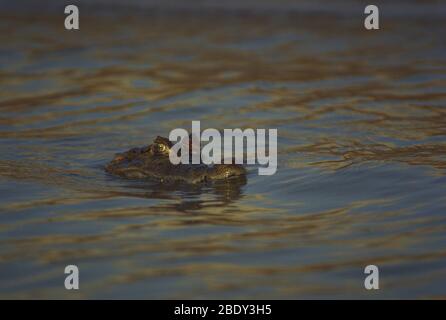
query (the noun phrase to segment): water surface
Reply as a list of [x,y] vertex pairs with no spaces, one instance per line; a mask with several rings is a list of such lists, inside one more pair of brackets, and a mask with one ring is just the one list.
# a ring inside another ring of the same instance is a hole
[[[83,15],[79,32],[63,31],[63,16],[50,10],[37,15],[16,10],[0,16],[0,298],[408,298],[445,297],[446,257],[446,62],[445,19],[435,14],[441,8],[431,4],[425,11],[383,10],[382,30],[370,33],[363,28],[363,14],[354,14],[348,5],[326,12],[294,10],[201,10],[95,10]],[[178,127],[189,129],[192,120],[201,120],[202,127],[223,128],[278,128],[278,172],[272,176],[258,176],[255,171],[249,173],[246,183],[187,187],[121,179],[106,174],[102,167],[118,152],[150,143],[153,138]],[[368,263],[380,266],[380,291],[370,293],[363,288],[364,268]],[[64,289],[64,266],[75,263],[80,269],[81,290],[73,293]]]

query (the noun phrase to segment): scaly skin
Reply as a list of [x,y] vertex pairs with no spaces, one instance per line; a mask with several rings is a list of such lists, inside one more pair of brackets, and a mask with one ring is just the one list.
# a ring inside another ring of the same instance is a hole
[[105,170],[112,174],[127,178],[139,179],[148,178],[153,178],[162,181],[183,181],[189,183],[197,183],[209,181],[227,179],[233,177],[246,175],[246,171],[243,166],[236,164],[218,164],[210,166],[203,164],[183,164],[173,165],[169,159],[169,154],[172,144],[168,139],[158,136],[151,145],[141,148],[134,148],[122,153],[117,154],[110,163],[106,165]]

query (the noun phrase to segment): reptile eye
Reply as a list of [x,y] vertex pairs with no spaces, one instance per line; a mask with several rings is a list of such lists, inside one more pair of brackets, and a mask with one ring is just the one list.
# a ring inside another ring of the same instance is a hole
[[159,144],[158,146],[158,150],[161,152],[165,152],[166,150],[166,146],[162,144]]

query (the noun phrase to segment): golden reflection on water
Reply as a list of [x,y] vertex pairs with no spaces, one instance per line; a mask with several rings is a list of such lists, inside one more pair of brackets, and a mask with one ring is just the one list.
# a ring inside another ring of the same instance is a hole
[[[77,297],[270,298],[311,297],[368,297],[362,287],[363,266],[377,263],[385,272],[383,297],[445,297],[437,283],[445,277],[445,222],[446,113],[445,42],[434,31],[445,27],[444,21],[389,21],[379,35],[366,33],[353,22],[335,16],[320,18],[219,15],[208,17],[191,15],[83,16],[81,33],[63,32],[59,17],[44,14],[31,21],[24,15],[0,17],[2,50],[0,76],[0,201],[0,266],[2,273],[0,292],[1,297],[70,297],[60,284],[64,265],[77,263],[85,280]],[[190,121],[200,119],[206,127],[279,128],[279,172],[273,177],[260,177],[251,171],[245,182],[192,187],[122,180],[108,176],[102,169],[115,152],[146,144],[156,135],[165,135],[176,126],[190,128]]]

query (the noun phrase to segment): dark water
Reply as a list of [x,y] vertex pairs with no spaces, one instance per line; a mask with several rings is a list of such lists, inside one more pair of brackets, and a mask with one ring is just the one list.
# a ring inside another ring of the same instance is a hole
[[[0,297],[9,298],[442,298],[446,297],[446,51],[444,7],[431,2],[420,11],[415,1],[406,9],[381,7],[381,31],[369,32],[363,28],[362,5],[357,13],[348,5],[322,12],[315,10],[264,10],[160,10],[101,10],[81,11],[81,30],[73,33],[63,30],[63,15],[49,11],[0,13]],[[278,172],[272,176],[260,176],[251,171],[246,183],[183,187],[120,179],[104,174],[103,167],[116,152],[147,144],[158,135],[166,136],[174,127],[190,128],[191,120],[201,120],[202,128],[278,128]],[[380,266],[380,291],[370,292],[363,288],[364,267],[370,263]],[[80,291],[74,292],[64,290],[64,267],[75,263],[80,269]]]

